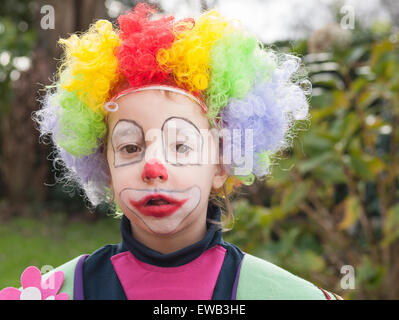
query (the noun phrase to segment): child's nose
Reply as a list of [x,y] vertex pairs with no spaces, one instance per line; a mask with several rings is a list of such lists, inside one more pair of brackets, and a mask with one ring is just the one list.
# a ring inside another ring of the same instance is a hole
[[167,171],[163,164],[158,160],[156,159],[151,159],[146,162],[146,163],[143,170],[142,176],[142,181],[146,182],[152,179],[156,179],[158,178],[163,181],[167,181],[168,177]]

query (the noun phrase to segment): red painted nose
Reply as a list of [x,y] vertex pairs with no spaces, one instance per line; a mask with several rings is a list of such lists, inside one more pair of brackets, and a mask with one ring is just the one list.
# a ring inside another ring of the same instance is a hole
[[145,164],[142,176],[143,181],[147,181],[151,179],[155,179],[159,178],[162,180],[166,181],[168,178],[167,170],[166,169],[159,161],[155,159],[151,159]]

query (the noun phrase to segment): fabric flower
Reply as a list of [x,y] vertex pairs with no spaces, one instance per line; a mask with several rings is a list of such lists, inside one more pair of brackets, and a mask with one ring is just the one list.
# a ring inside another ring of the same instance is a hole
[[51,275],[42,283],[42,276],[39,269],[33,266],[30,266],[25,269],[21,276],[21,280],[22,288],[20,289],[8,287],[0,291],[0,300],[69,300],[69,295],[66,293],[57,294],[61,287],[64,279],[64,273],[60,271],[55,272]]

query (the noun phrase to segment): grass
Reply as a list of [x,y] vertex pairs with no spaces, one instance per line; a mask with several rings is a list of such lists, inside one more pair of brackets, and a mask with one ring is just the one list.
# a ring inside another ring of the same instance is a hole
[[89,254],[101,247],[107,244],[114,243],[119,243],[121,239],[119,228],[120,220],[110,217],[105,217],[94,222],[69,220],[66,214],[54,214],[47,218],[39,220],[33,218],[19,217],[5,223],[0,224],[0,290],[9,286],[20,287],[20,275],[26,267],[33,265],[40,269],[45,265],[54,267],[54,268],[82,254]]

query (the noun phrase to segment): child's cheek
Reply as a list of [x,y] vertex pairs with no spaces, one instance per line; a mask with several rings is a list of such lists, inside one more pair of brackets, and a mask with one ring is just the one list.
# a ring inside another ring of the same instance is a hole
[[137,188],[141,185],[143,188],[143,183],[141,178],[140,169],[138,164],[134,164],[126,166],[112,169],[112,178],[113,184],[115,191],[119,191],[125,188],[134,187],[132,188]]

